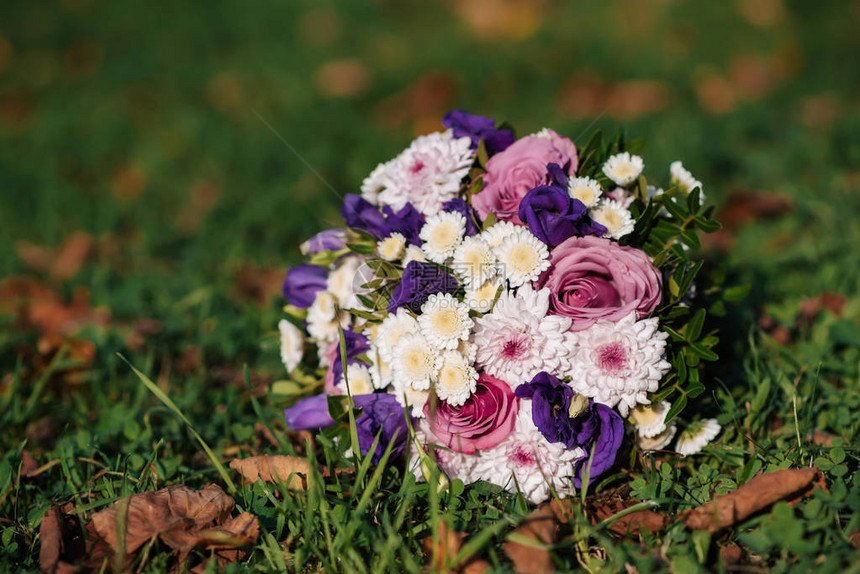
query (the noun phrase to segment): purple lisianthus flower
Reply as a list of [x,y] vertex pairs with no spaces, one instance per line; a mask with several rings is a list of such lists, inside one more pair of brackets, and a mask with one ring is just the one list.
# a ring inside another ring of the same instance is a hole
[[327,393],[322,393],[317,395],[299,400],[296,404],[285,410],[286,423],[291,430],[314,430],[329,427],[335,423],[328,412]]
[[387,393],[375,393],[373,394],[357,395],[353,397],[354,404],[363,411],[356,421],[359,446],[362,454],[367,455],[378,433],[380,433],[380,439],[372,455],[372,461],[377,464],[388,445],[394,443],[391,452],[391,458],[396,458],[402,452],[407,441],[408,429],[405,412],[403,407],[394,395]]
[[[585,456],[576,462],[576,474],[574,478],[575,488],[581,488],[584,475],[588,472],[589,482],[612,467],[624,437],[624,427],[622,417],[612,408],[589,399],[589,404],[586,410],[573,420],[576,433],[576,440],[585,449]],[[593,456],[589,465],[589,458]]]
[[547,167],[551,183],[536,187],[526,194],[519,205],[518,216],[536,237],[551,247],[556,247],[571,236],[602,235],[607,231],[605,227],[593,221],[588,215],[587,208],[580,200],[568,197],[568,179],[563,169],[557,164],[551,163]]
[[443,204],[443,212],[454,212],[459,213],[465,218],[465,235],[469,236],[475,235],[479,232],[476,224],[477,214],[462,198],[454,198]]
[[[357,362],[357,357],[368,352],[370,348],[368,340],[365,335],[349,330],[343,330],[346,353],[346,361],[347,365]],[[343,368],[339,340],[336,343],[336,351],[331,366],[334,386],[338,384],[343,374]]]
[[297,307],[306,308],[311,306],[318,292],[326,288],[328,272],[326,268],[310,264],[302,264],[288,269],[282,288],[282,294],[287,301]]
[[442,124],[447,128],[452,129],[455,137],[468,137],[472,140],[471,148],[477,148],[480,140],[484,140],[489,155],[503,151],[516,140],[513,130],[496,128],[494,119],[471,114],[462,110],[452,110],[443,117]]
[[420,231],[424,224],[425,220],[421,213],[411,204],[407,203],[404,207],[395,212],[389,205],[382,208],[385,215],[385,223],[389,231],[385,235],[386,237],[392,233],[396,232],[402,234],[408,244],[417,245],[421,246]]
[[300,246],[301,252],[305,255],[312,255],[324,251],[338,251],[344,248],[346,235],[345,231],[341,229],[331,229],[320,232],[307,240]]
[[428,262],[412,261],[407,264],[400,281],[393,291],[387,309],[389,313],[393,313],[399,308],[404,306],[416,313],[420,312],[421,306],[426,302],[430,295],[438,293],[452,293],[456,291],[459,285],[456,279],[439,266]]
[[380,240],[390,234],[390,230],[385,220],[385,217],[380,213],[378,208],[362,197],[356,194],[347,194],[344,198],[342,210],[342,216],[345,221],[347,226],[351,228],[365,231]]
[[568,448],[580,447],[585,451],[584,456],[577,461],[574,482],[577,488],[581,487],[582,478],[593,452],[593,457],[588,471],[589,479],[599,476],[613,465],[624,434],[623,421],[620,415],[611,408],[588,399],[587,407],[575,417],[571,417],[569,413],[571,400],[576,394],[571,388],[547,372],[539,372],[530,382],[521,384],[515,391],[518,398],[532,400],[532,420],[536,427],[549,442],[562,443]]

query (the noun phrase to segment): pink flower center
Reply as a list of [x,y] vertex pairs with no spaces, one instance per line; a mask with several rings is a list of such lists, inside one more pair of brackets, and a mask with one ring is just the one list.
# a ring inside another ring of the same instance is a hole
[[515,360],[520,358],[530,350],[530,343],[528,338],[523,335],[514,335],[513,337],[505,341],[502,346],[501,353],[504,358],[508,360]]
[[511,455],[511,460],[519,466],[533,466],[535,463],[535,457],[533,452],[521,446],[516,446]]
[[605,372],[610,373],[614,373],[627,368],[627,353],[625,348],[619,343],[610,343],[601,346],[596,349],[596,361],[598,366]]
[[408,170],[413,174],[417,174],[423,170],[426,164],[420,159],[416,159],[412,164]]

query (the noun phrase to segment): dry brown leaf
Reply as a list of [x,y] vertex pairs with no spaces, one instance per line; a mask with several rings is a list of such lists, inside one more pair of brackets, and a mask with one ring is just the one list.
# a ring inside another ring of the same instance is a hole
[[267,269],[251,264],[243,264],[237,269],[235,287],[236,297],[241,301],[250,301],[259,306],[265,306],[271,298],[280,293],[284,278],[284,273],[282,269]]
[[818,429],[815,429],[812,434],[812,440],[813,444],[819,445],[827,447],[831,447],[834,439],[838,438],[836,435],[822,431]]
[[765,219],[775,218],[790,212],[794,206],[793,199],[783,194],[772,192],[760,192],[736,189],[731,191],[723,203],[723,207],[714,217],[724,225],[722,229],[714,233],[704,235],[702,239],[705,246],[720,251],[727,252],[731,250],[734,244],[735,233],[745,224]]
[[[515,572],[525,574],[540,574],[556,571],[549,550],[540,548],[513,540],[507,540],[503,545],[503,551],[513,563]],[[558,529],[558,521],[553,507],[549,504],[544,504],[528,515],[524,521],[514,530],[514,534],[544,545],[552,545],[555,541]]]
[[132,554],[151,539],[158,537],[170,547],[184,554],[196,545],[201,530],[213,527],[226,519],[235,505],[234,501],[216,485],[210,485],[198,491],[193,491],[183,485],[175,485],[158,491],[139,494],[124,498],[109,508],[98,512],[93,515],[91,524],[97,533],[115,553],[120,549],[117,534],[117,524],[120,516],[125,515],[126,534],[125,539],[125,552]]
[[818,468],[802,468],[800,469],[786,469],[759,475],[729,494],[718,496],[711,501],[697,508],[684,512],[681,516],[681,521],[690,528],[697,530],[706,530],[712,534],[737,523],[777,502],[806,489],[819,475]]
[[343,97],[354,97],[360,95],[366,91],[370,84],[370,73],[366,65],[358,59],[347,58],[329,61],[318,68],[314,73],[313,80],[315,88],[324,96],[332,98]]
[[[612,517],[639,502],[629,497],[629,488],[622,487],[599,493],[588,498],[586,509],[590,522],[594,525]],[[662,514],[648,510],[642,510],[628,514],[617,519],[609,526],[610,533],[617,537],[624,537],[630,535],[639,536],[644,529],[653,532],[658,532],[666,528],[669,522],[669,518]],[[571,503],[567,500],[558,502],[554,500],[551,504],[559,523],[566,523],[568,517],[572,514]]]
[[670,93],[668,87],[661,82],[650,80],[638,80],[616,83],[607,82],[600,78],[589,76],[577,76],[568,80],[556,96],[557,106],[561,112],[570,117],[577,118],[594,117],[605,113],[609,116],[628,119],[654,112],[664,108],[670,102]]
[[456,85],[450,73],[441,71],[427,71],[406,89],[382,101],[374,111],[374,117],[381,124],[390,129],[398,129],[409,123],[416,124],[416,131],[424,131],[427,127],[424,119],[435,116],[433,129],[439,130],[439,118],[449,109],[456,93]]
[[298,457],[283,455],[262,455],[243,459],[234,459],[230,464],[230,468],[236,470],[249,482],[255,482],[261,480],[267,482],[287,484],[288,488],[292,488],[304,491],[307,487],[310,468],[307,461]]
[[460,574],[480,574],[487,571],[490,567],[489,563],[480,559],[473,559],[469,556],[465,557],[462,564],[452,570],[449,566],[457,556],[466,538],[466,534],[454,530],[444,521],[439,521],[436,537],[430,536],[423,540],[424,549],[431,557],[430,569],[434,572],[456,572]]
[[78,519],[67,515],[62,507],[54,506],[43,516],[40,526],[40,550],[39,554],[41,571],[51,573],[76,571],[71,563],[77,562],[84,554],[85,547],[82,530]]

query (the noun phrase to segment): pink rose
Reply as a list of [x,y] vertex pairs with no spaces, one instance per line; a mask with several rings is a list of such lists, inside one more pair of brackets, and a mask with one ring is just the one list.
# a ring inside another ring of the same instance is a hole
[[621,246],[607,238],[588,237],[571,237],[553,249],[550,255],[551,266],[541,276],[535,284],[536,289],[546,287],[550,289],[550,312],[572,318],[571,330],[585,330],[599,320],[617,321],[635,311],[640,319],[648,315],[660,304],[662,282],[660,273],[643,251],[631,247]]
[[439,401],[433,413],[429,403],[423,408],[432,432],[441,443],[457,452],[472,454],[478,449],[492,448],[502,442],[514,429],[518,407],[518,400],[508,384],[486,373],[481,373],[476,384],[476,390],[462,406],[453,406],[444,401]]
[[472,197],[472,204],[483,220],[491,212],[495,213],[498,219],[522,224],[517,214],[520,202],[527,192],[539,185],[546,183],[547,177],[547,164],[556,163],[563,167],[569,163],[567,174],[575,172],[577,165],[576,149],[574,143],[551,130],[546,130],[548,137],[532,135],[521,138],[505,150],[491,157],[487,163],[483,189]]

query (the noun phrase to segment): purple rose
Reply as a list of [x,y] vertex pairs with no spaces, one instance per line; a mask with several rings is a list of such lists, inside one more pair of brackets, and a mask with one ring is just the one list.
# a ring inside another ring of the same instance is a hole
[[570,140],[562,137],[552,130],[547,130],[547,137],[534,135],[521,138],[504,151],[493,156],[487,163],[483,189],[472,197],[472,204],[483,220],[492,212],[501,220],[510,221],[518,224],[522,223],[518,215],[519,206],[522,199],[529,191],[546,182],[547,172],[546,167],[550,162],[563,166],[567,174],[575,172],[577,165],[576,147]]
[[[585,451],[584,456],[576,462],[576,474],[574,478],[574,484],[576,488],[581,488],[583,479],[587,471],[589,482],[612,467],[624,437],[624,430],[623,419],[614,409],[589,399],[589,405],[585,411],[574,419],[576,430],[576,440]],[[589,457],[591,461],[589,466]]]
[[333,425],[334,421],[329,414],[327,400],[328,395],[325,392],[314,396],[305,398],[300,400],[291,407],[285,410],[286,423],[291,430],[308,430],[325,428]]
[[577,394],[571,388],[547,372],[540,372],[530,382],[521,384],[516,390],[517,397],[532,400],[532,420],[536,427],[549,442],[562,443],[569,449],[578,447],[584,449],[584,456],[576,462],[576,473],[574,481],[576,488],[580,488],[583,476],[587,468],[590,481],[612,467],[624,436],[623,420],[620,415],[608,406],[597,403],[588,398],[586,409],[572,418],[569,413],[571,399]]
[[457,452],[472,454],[477,450],[491,448],[502,442],[514,429],[519,402],[508,384],[486,373],[481,373],[476,384],[476,390],[462,406],[452,406],[443,400],[438,402],[432,416],[430,404],[425,404],[424,411],[432,432],[441,443]]
[[[330,361],[330,365],[324,380],[324,387],[327,392],[331,394],[341,394],[341,390],[337,385],[340,381],[343,375],[343,367],[341,357],[340,343],[339,339],[334,341],[330,347],[325,351]],[[346,359],[347,365],[358,362],[357,357],[368,352],[370,348],[366,335],[349,330],[343,330],[346,353]]]
[[389,313],[393,313],[399,308],[404,306],[416,313],[420,313],[420,308],[427,300],[431,294],[440,293],[452,293],[456,291],[459,285],[456,279],[439,266],[428,262],[412,261],[407,264],[400,281],[393,291],[387,309]]
[[301,308],[306,308],[311,306],[318,292],[326,288],[328,272],[326,268],[320,266],[308,264],[304,264],[288,269],[282,288],[282,292],[285,299],[291,304]]
[[515,137],[512,130],[495,128],[495,119],[470,114],[462,110],[452,110],[443,117],[442,124],[447,128],[452,129],[455,137],[469,137],[472,142],[471,148],[476,149],[480,140],[484,139],[487,150],[490,155],[504,150],[514,143]]
[[305,255],[312,255],[324,251],[338,251],[344,248],[346,235],[345,231],[341,229],[331,229],[320,232],[307,240],[300,246],[301,252]]
[[362,454],[367,455],[377,435],[381,431],[379,442],[372,455],[373,464],[377,464],[390,443],[394,443],[391,453],[391,458],[395,458],[402,452],[407,441],[408,431],[405,412],[403,407],[394,395],[387,393],[377,393],[373,394],[357,395],[352,398],[356,406],[364,411],[356,420],[356,424],[359,444]]
[[662,295],[662,280],[659,272],[645,253],[638,249],[620,245],[608,239],[593,237],[571,237],[553,249],[550,255],[551,266],[539,277],[534,289],[548,288],[551,293],[549,302],[551,313],[569,317],[573,320],[571,329],[576,331],[586,329],[599,320],[617,321],[636,311],[638,318],[646,317],[659,305]]
[[547,168],[552,184],[538,186],[527,193],[520,203],[518,214],[521,221],[525,223],[536,237],[551,247],[555,247],[572,236],[595,235],[603,235],[606,231],[605,227],[591,220],[586,207],[580,200],[571,198],[568,194],[567,177],[562,168],[556,164],[548,164]]
[[470,236],[475,235],[479,232],[476,224],[477,214],[462,198],[455,198],[443,204],[443,212],[453,212],[460,213],[464,218],[466,223],[465,230],[465,235]]

